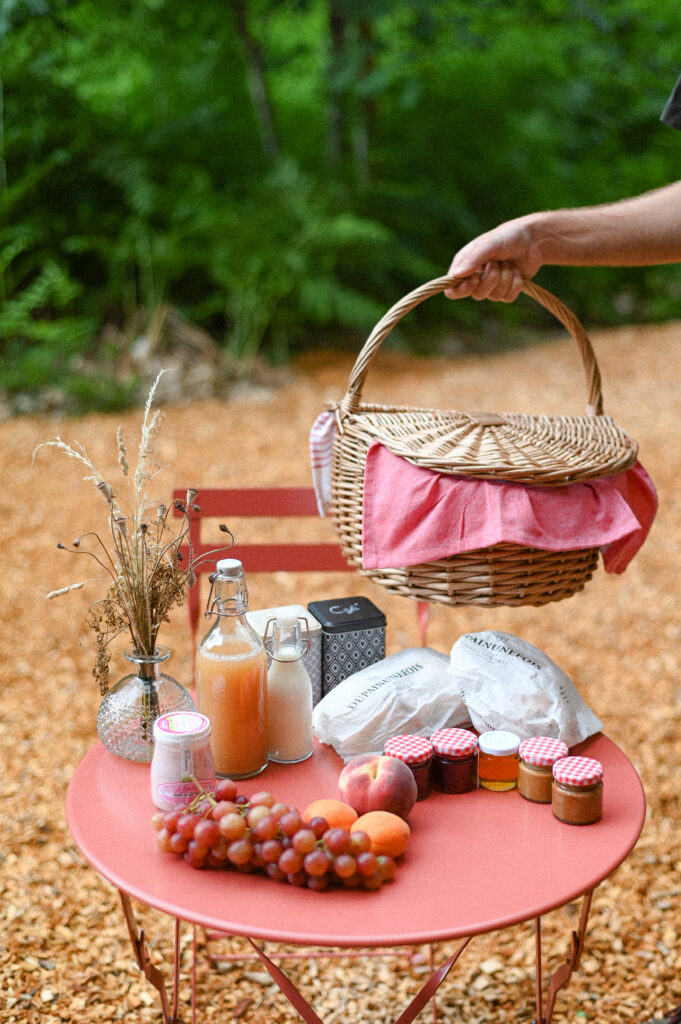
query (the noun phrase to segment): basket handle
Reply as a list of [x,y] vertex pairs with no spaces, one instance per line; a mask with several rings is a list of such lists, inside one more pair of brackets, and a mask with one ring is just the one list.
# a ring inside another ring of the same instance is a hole
[[[446,290],[456,279],[442,277],[427,282],[409,293],[392,306],[376,325],[358,355],[349,378],[347,390],[339,408],[340,420],[358,411],[360,407],[362,388],[370,366],[381,344],[401,318],[412,309],[428,298]],[[603,406],[600,372],[594,351],[585,330],[575,315],[549,291],[529,281],[524,281],[520,289],[552,313],[568,330],[577,344],[584,368],[587,382],[587,415],[603,415]]]

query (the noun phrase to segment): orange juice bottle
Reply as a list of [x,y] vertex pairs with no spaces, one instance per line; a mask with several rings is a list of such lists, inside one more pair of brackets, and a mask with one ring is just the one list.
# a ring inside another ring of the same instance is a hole
[[216,620],[200,644],[197,654],[197,703],[199,711],[210,719],[211,726],[211,747],[217,776],[237,779],[256,775],[265,769],[268,759],[267,660],[263,642],[247,621],[248,595],[241,562],[235,559],[222,559],[217,564],[215,573],[210,576],[212,586],[205,615]]

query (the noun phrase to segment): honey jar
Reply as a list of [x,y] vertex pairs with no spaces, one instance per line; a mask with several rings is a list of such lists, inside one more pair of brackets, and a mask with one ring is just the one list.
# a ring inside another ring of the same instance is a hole
[[560,739],[548,737],[531,737],[521,743],[519,749],[519,758],[518,791],[525,799],[540,803],[552,803],[552,768],[555,761],[568,755],[568,746]]
[[603,768],[600,762],[591,758],[580,756],[572,756],[559,759],[553,766],[552,810],[555,817],[568,824],[585,825],[599,821],[602,815]]
[[480,786],[488,790],[505,791],[515,788],[517,784],[519,767],[518,749],[520,744],[520,738],[514,733],[503,730],[496,730],[483,733],[479,736],[478,777]]
[[432,734],[430,738],[433,746],[433,756],[432,777],[433,785],[443,793],[456,794],[468,792],[477,785],[478,742],[476,734],[468,730],[455,728],[443,728]]
[[417,784],[417,801],[426,798],[430,792],[431,763],[433,751],[433,744],[428,738],[416,735],[404,734],[387,740],[384,745],[384,754],[401,760],[411,769]]

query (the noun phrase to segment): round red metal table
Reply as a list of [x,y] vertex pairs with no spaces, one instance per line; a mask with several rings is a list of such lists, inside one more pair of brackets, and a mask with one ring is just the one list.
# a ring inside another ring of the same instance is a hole
[[[577,749],[601,761],[604,767],[603,817],[598,823],[584,827],[565,825],[553,817],[550,806],[527,802],[515,791],[501,793],[479,790],[456,796],[436,793],[416,804],[409,819],[413,835],[394,882],[375,892],[339,889],[316,893],[275,882],[264,876],[193,870],[180,858],[158,851],[149,819],[154,810],[150,794],[148,766],[116,759],[99,743],[86,755],[73,776],[67,795],[67,817],[73,837],[89,863],[122,893],[130,927],[129,896],[181,920],[248,938],[309,946],[362,947],[413,945],[474,936],[532,919],[538,924],[542,914],[588,894],[624,860],[638,839],[646,811],[642,785],[632,763],[614,743],[599,733]],[[267,788],[279,800],[304,808],[312,799],[336,795],[341,761],[332,749],[317,744],[312,758],[297,765],[270,765],[261,776],[240,783],[240,791],[248,794]],[[571,973],[582,949],[574,949],[568,957]],[[587,923],[584,914],[579,946]]]

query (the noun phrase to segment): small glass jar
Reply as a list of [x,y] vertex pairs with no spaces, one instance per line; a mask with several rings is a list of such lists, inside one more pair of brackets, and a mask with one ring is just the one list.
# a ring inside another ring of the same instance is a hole
[[411,769],[417,784],[417,801],[426,798],[430,792],[431,763],[433,751],[433,743],[425,737],[409,734],[403,734],[387,740],[384,745],[384,754],[401,760]]
[[482,733],[479,738],[478,779],[481,787],[489,790],[500,791],[509,791],[517,786],[519,765],[518,750],[520,743],[520,738],[512,732],[501,730],[495,730]]
[[433,785],[442,792],[448,794],[459,794],[471,791],[477,784],[478,740],[476,734],[468,730],[455,728],[443,728],[430,735],[433,746],[433,758],[432,777]]
[[162,810],[174,810],[185,807],[202,790],[212,793],[216,783],[214,763],[210,745],[210,723],[206,715],[195,712],[171,712],[160,716],[154,723],[154,749],[151,766],[151,795],[155,806]]
[[569,747],[562,740],[550,737],[530,737],[521,743],[519,749],[519,758],[518,791],[527,800],[540,803],[552,803],[552,767],[557,760],[567,756]]
[[554,816],[564,823],[579,825],[584,825],[597,822],[602,817],[603,768],[600,762],[591,758],[579,756],[561,758],[553,766],[552,808]]

